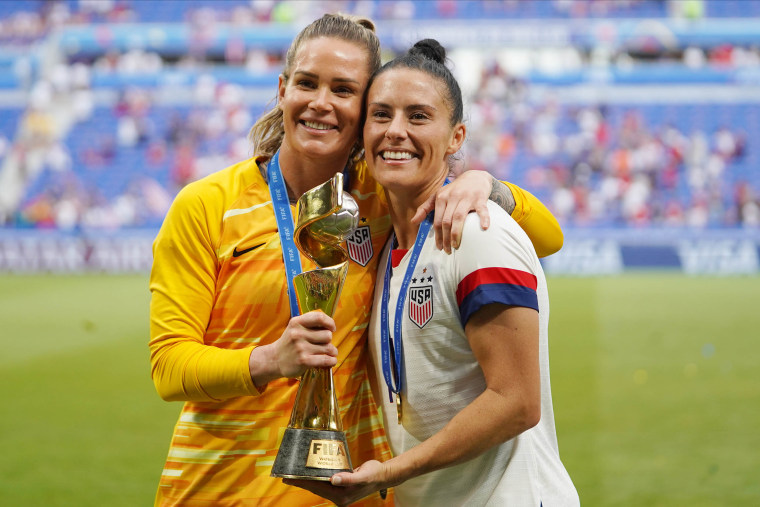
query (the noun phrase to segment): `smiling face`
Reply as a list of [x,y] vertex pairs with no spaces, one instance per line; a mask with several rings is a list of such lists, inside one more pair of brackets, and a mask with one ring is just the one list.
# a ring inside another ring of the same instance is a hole
[[401,67],[397,67],[383,72],[377,76],[368,92],[367,101],[367,116],[363,131],[367,163],[377,181],[389,191],[407,195],[426,196],[438,189],[448,173],[448,156],[457,152],[465,139],[465,126],[461,123],[451,126],[451,106],[444,97],[445,86],[435,78],[422,71]]
[[346,162],[359,133],[363,94],[369,78],[366,51],[359,45],[336,38],[321,37],[304,42],[294,60],[287,80],[281,75],[278,92],[278,107],[283,111],[284,136],[281,148],[281,158],[292,160],[312,160],[334,172],[336,166],[339,171]]

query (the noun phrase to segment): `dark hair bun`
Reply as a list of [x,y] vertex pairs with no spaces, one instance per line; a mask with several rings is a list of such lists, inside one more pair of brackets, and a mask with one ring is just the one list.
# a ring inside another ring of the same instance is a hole
[[409,51],[410,54],[417,54],[441,64],[444,64],[446,56],[446,50],[436,39],[425,39],[416,43]]

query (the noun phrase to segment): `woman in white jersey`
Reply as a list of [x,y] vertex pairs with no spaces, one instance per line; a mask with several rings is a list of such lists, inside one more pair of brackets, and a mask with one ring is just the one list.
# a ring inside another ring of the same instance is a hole
[[436,249],[431,227],[432,213],[421,226],[410,222],[418,206],[447,183],[449,157],[458,151],[465,139],[461,91],[444,63],[445,51],[435,40],[420,41],[404,55],[383,66],[374,76],[368,91],[364,140],[367,163],[374,177],[386,190],[394,230],[381,258],[370,327],[370,348],[376,372],[375,395],[383,403],[384,425],[394,457],[384,462],[367,461],[353,472],[334,475],[331,488],[316,484],[313,489],[341,504],[386,487],[394,487],[396,505],[578,506],[578,494],[559,457],[550,391],[548,353],[548,298],[545,278],[531,241],[504,211],[490,203],[491,227],[484,231],[473,214],[466,219],[460,247],[450,255]]

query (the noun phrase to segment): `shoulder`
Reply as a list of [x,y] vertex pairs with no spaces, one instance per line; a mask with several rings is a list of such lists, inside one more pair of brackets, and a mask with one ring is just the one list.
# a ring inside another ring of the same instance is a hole
[[495,203],[488,201],[488,209],[490,220],[490,226],[486,229],[481,228],[479,216],[473,212],[469,214],[465,221],[461,244],[459,249],[463,254],[479,256],[484,255],[502,255],[506,254],[522,258],[526,262],[531,263],[536,254],[533,246],[528,236],[512,217],[504,210]]
[[252,198],[268,200],[267,188],[258,168],[257,159],[252,158],[235,164],[188,184],[179,191],[167,214],[162,226],[163,235],[178,233],[201,238],[215,244],[219,241],[224,217],[228,209],[236,206],[242,197],[251,194],[249,190],[258,185],[259,191],[254,190]]
[[253,184],[260,183],[264,184],[258,165],[259,160],[255,157],[237,163],[188,184],[179,191],[175,200],[175,205],[181,207],[191,207],[201,205],[211,205],[216,202],[222,205],[239,195],[243,190]]
[[463,241],[467,238],[477,238],[480,240],[493,239],[502,236],[513,237],[519,240],[524,239],[529,241],[524,232],[513,218],[502,208],[492,201],[487,202],[490,224],[487,229],[483,229],[480,224],[480,219],[476,212],[471,212],[467,217],[464,224],[463,233]]
[[234,191],[235,189],[247,186],[258,181],[264,182],[258,166],[259,159],[255,157],[234,164],[223,169],[210,174],[186,185],[179,193],[190,196],[195,195],[195,196],[208,194],[216,192]]

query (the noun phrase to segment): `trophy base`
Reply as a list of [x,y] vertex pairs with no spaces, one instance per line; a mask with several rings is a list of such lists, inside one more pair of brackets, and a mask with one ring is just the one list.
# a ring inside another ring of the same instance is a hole
[[299,428],[287,428],[285,432],[271,472],[271,477],[328,481],[333,474],[345,471],[352,472],[352,468],[344,432],[325,430],[318,430]]

